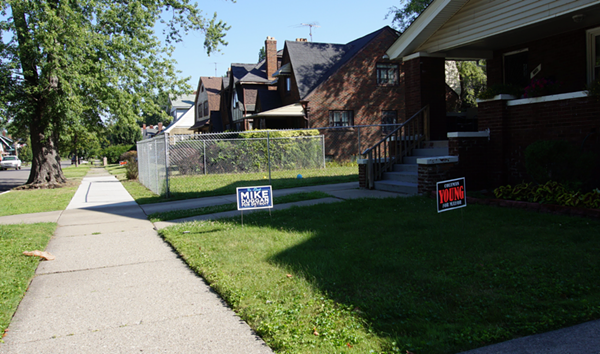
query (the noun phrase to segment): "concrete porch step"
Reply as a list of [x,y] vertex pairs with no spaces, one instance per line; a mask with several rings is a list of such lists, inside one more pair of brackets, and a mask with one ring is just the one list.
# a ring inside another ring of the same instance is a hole
[[409,164],[403,163],[405,164],[394,164],[393,168],[393,172],[411,172],[418,173],[418,166],[415,162],[415,164]]
[[416,195],[418,192],[418,184],[416,183],[403,182],[390,180],[381,180],[374,183],[375,190],[379,190],[405,194],[409,195]]
[[433,140],[429,141],[423,141],[421,144],[421,148],[448,148],[448,140]]
[[413,156],[427,157],[436,156],[444,156],[448,155],[448,151],[449,151],[447,147],[440,147],[436,148],[426,148],[414,149],[413,152]]
[[418,172],[408,172],[402,171],[404,172],[386,172],[382,175],[383,180],[390,181],[395,181],[413,183],[418,183]]

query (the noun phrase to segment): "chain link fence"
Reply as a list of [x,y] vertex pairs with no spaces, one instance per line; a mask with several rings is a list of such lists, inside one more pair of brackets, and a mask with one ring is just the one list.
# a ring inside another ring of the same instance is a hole
[[360,157],[362,152],[380,140],[388,131],[393,130],[396,125],[372,125],[368,126],[334,127],[294,130],[254,131],[185,135],[163,135],[137,143],[138,151],[139,181],[156,194],[168,196],[170,189],[177,190],[179,185],[193,183],[195,177],[211,174],[251,173],[272,171],[326,168],[325,160],[341,162],[353,161]]
[[160,136],[155,138],[137,142],[138,162],[138,176],[139,182],[158,195],[168,194],[167,164],[168,149],[167,136]]

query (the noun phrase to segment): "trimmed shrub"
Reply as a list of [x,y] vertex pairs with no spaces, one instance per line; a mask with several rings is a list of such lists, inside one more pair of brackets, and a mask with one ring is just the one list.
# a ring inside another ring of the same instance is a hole
[[524,201],[538,203],[580,207],[596,209],[600,208],[600,188],[587,193],[578,192],[570,190],[558,182],[550,181],[542,185],[536,185],[532,183],[523,183],[513,186],[509,185],[499,187],[494,190],[494,194],[496,198],[509,200]]
[[137,155],[137,151],[127,151],[120,156],[120,161],[125,161],[128,163],[125,165],[126,171],[126,175],[127,179],[132,180],[134,180],[138,178],[138,170]]

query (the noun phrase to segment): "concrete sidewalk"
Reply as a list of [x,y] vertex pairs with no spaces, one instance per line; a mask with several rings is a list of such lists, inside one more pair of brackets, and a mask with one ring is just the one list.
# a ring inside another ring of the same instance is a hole
[[200,277],[196,276],[158,235],[144,213],[126,191],[118,180],[101,169],[92,169],[81,185],[67,209],[59,215],[57,229],[46,250],[56,256],[56,260],[41,262],[34,278],[11,323],[3,344],[0,344],[0,353],[204,353],[273,353],[260,338],[256,336],[246,323],[240,320]]

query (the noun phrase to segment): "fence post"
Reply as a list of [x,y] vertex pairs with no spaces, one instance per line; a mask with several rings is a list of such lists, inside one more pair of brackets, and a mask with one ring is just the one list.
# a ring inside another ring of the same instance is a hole
[[373,178],[374,180],[373,171],[373,154],[371,149],[368,154],[367,172],[366,176],[367,180],[367,188],[369,189],[373,189],[374,187],[374,183]]
[[155,172],[156,170],[155,177],[156,175],[155,180],[157,191],[159,187],[158,170],[158,156],[157,142],[157,138],[155,138],[154,141],[154,168]]
[[268,159],[269,178],[269,185],[271,185],[271,166],[270,147],[270,133],[271,132],[267,131],[267,141]]
[[206,142],[207,141],[203,140],[203,155],[204,162],[203,164],[204,168],[204,172],[205,176],[207,174],[206,157]]
[[360,157],[361,147],[361,142],[360,135],[361,127],[357,127],[358,135],[358,146],[357,159],[358,157],[359,155]]
[[326,166],[326,162],[325,145],[325,136],[323,133],[322,138],[322,147],[323,163],[323,167],[325,170]]
[[166,198],[169,198],[170,196],[169,174],[169,142],[168,133],[164,133],[165,153],[165,173],[166,193]]

